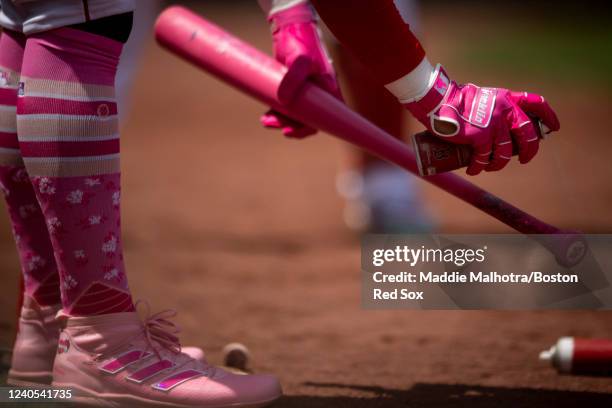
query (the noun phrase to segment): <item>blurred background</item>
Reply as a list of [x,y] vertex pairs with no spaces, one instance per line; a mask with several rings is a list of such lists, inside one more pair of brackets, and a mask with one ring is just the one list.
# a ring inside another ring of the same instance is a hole
[[[255,370],[279,373],[287,395],[286,406],[453,406],[464,403],[513,407],[527,400],[543,406],[589,402],[596,407],[612,386],[608,379],[560,376],[536,360],[539,351],[548,347],[561,335],[612,337],[612,313],[601,311],[552,312],[438,311],[365,311],[360,306],[360,235],[346,225],[346,203],[336,190],[338,174],[353,166],[359,156],[342,142],[322,134],[298,142],[261,128],[257,119],[266,108],[161,49],[154,42],[151,29],[157,2],[145,0],[148,11],[136,10],[145,41],[131,45],[136,51],[129,63],[135,74],[120,86],[126,100],[122,132],[123,214],[125,249],[130,285],[137,297],[149,299],[156,308],[176,307],[184,332],[184,343],[203,346],[213,362],[218,363],[224,343],[241,340],[253,351]],[[612,233],[612,160],[612,140],[607,121],[612,115],[612,28],[604,2],[552,2],[421,1],[419,33],[431,62],[441,62],[456,81],[542,93],[557,111],[563,128],[541,144],[539,155],[526,167],[514,161],[503,171],[469,180],[553,225],[593,233]],[[510,228],[422,181],[416,181],[412,191],[430,217],[435,231],[447,233],[509,233]],[[181,2],[264,51],[271,51],[269,27],[255,1],[202,1]],[[0,266],[2,277],[0,344],[10,349],[14,333],[19,267],[6,215],[0,218]],[[400,125],[407,135],[422,129],[407,120]],[[338,70],[343,83],[350,74]]]

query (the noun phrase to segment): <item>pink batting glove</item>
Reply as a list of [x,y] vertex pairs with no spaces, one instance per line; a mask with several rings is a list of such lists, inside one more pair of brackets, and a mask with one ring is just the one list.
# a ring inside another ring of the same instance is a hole
[[525,92],[514,92],[501,88],[485,88],[470,84],[460,85],[450,80],[443,68],[439,64],[432,76],[433,80],[425,94],[411,101],[405,101],[405,105],[410,112],[434,134],[452,143],[472,145],[474,152],[470,164],[467,169],[467,175],[478,175],[482,170],[491,171],[501,170],[511,159],[514,142],[518,147],[520,163],[527,163],[536,155],[539,145],[539,134],[531,119],[536,117],[551,131],[558,131],[560,126],[557,116],[542,96]]
[[[320,35],[314,12],[308,3],[304,1],[286,9],[271,14],[268,19],[272,27],[273,47],[275,59],[289,68],[298,57],[307,57],[311,62],[309,79],[338,98],[342,99],[335,72]],[[270,110],[263,115],[260,120],[265,127],[281,129],[284,135],[293,138],[302,138],[317,133],[315,129],[296,121],[274,110]]]

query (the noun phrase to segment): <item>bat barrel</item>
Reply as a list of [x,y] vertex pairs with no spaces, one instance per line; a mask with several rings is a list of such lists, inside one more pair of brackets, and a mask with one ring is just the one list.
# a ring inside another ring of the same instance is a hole
[[156,40],[163,46],[186,60],[218,77],[222,80],[266,104],[273,105],[279,105],[277,93],[282,80],[287,71],[286,67],[212,23],[183,7],[177,6],[172,6],[163,11],[158,18],[155,27]]

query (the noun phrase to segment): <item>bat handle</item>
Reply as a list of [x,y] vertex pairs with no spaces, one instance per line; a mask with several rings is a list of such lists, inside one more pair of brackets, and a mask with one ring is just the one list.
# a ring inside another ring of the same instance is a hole
[[506,202],[500,198],[470,183],[463,178],[459,178],[452,174],[447,173],[423,178],[423,179],[443,189],[497,219],[521,233],[527,235],[545,247],[556,259],[561,266],[570,267],[579,263],[587,253],[587,243],[584,237],[580,232],[560,229],[547,223]]

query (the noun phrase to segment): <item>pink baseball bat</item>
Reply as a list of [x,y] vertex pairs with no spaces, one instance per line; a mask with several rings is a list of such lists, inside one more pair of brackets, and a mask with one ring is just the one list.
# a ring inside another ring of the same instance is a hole
[[[397,165],[418,176],[418,169],[414,154],[406,144],[387,133],[350,109],[346,105],[315,85],[304,80],[308,74],[308,61],[298,59],[289,69],[272,58],[189,10],[179,6],[172,6],[160,14],[155,27],[156,40],[165,48],[265,104],[297,120],[333,135]],[[556,228],[515,207],[492,194],[453,174],[448,173],[422,178],[474,206],[520,232],[526,234],[548,234],[534,237],[556,256],[558,262],[565,266],[575,265],[582,259],[586,251],[586,242],[579,233]]]

